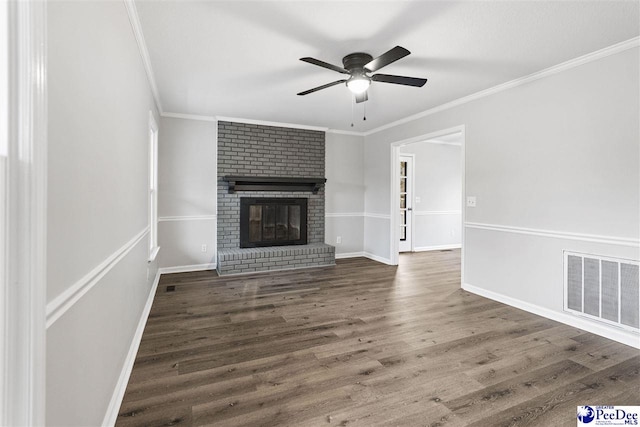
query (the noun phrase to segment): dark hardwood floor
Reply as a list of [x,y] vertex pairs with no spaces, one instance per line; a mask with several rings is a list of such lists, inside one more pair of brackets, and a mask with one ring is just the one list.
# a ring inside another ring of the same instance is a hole
[[576,405],[638,405],[640,361],[638,350],[460,290],[460,251],[442,251],[402,255],[400,267],[391,267],[363,258],[339,260],[334,267],[221,278],[210,272],[162,275],[117,422],[118,426],[214,425],[229,426],[576,426]]

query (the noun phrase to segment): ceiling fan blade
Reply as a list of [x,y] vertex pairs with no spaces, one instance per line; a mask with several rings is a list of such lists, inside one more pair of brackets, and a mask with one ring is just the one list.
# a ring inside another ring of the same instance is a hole
[[343,79],[336,81],[305,91],[298,93],[297,95],[301,96],[305,95],[324,89],[347,81],[346,79]]
[[345,74],[350,74],[349,71],[341,67],[336,66],[314,58],[308,57],[303,57],[305,58],[300,58],[300,60],[305,62],[325,68]]
[[383,67],[392,63],[410,54],[410,51],[402,47],[397,46],[369,62],[363,67],[371,72],[375,72]]
[[359,103],[364,102],[368,100],[368,96],[366,91],[360,94],[356,94],[355,97],[356,103]]
[[377,74],[370,77],[374,81],[388,83],[404,85],[418,87],[422,87],[427,81],[427,79],[418,78],[402,76],[391,75],[383,74]]

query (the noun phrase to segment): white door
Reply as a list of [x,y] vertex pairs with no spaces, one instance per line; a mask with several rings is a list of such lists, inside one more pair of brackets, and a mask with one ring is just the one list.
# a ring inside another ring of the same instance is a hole
[[413,192],[414,160],[413,156],[400,155],[400,197],[399,201],[400,215],[400,231],[399,252],[410,252],[413,250],[412,241],[412,226]]

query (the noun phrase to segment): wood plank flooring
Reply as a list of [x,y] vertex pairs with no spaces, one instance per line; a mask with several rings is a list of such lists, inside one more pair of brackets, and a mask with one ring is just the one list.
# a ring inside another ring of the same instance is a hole
[[402,255],[398,268],[361,258],[338,261],[335,267],[220,278],[211,272],[162,275],[119,415],[116,426],[218,425],[223,426],[576,426],[576,405],[638,405],[640,358],[638,350],[460,290],[460,252],[456,250]]

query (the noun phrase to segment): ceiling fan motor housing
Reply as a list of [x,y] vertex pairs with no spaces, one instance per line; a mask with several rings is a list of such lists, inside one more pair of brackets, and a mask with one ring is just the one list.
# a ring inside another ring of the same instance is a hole
[[344,68],[352,73],[363,73],[367,71],[364,68],[365,65],[373,60],[372,56],[366,53],[356,52],[358,53],[353,53],[346,56],[342,60]]

